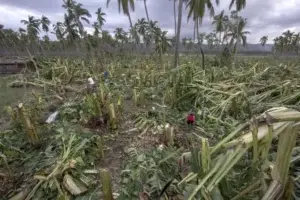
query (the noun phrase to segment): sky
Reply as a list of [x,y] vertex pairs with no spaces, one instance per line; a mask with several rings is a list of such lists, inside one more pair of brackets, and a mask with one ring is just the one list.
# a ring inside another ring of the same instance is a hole
[[[259,39],[265,35],[269,37],[269,44],[273,44],[273,38],[278,36],[283,32],[288,29],[295,32],[300,32],[300,0],[247,0],[246,8],[239,14],[248,19],[246,30],[251,33],[248,37],[248,43],[259,43]],[[20,27],[25,27],[19,22],[23,19],[28,19],[28,14],[39,18],[43,15],[47,16],[52,22],[63,21],[63,17],[64,11],[62,7],[63,0],[0,0],[0,24],[3,24],[5,28],[11,28],[16,30]],[[112,0],[108,8],[106,6],[106,0],[77,0],[77,2],[82,3],[87,10],[92,14],[91,23],[97,20],[95,13],[100,6],[106,14],[106,23],[103,28],[111,32],[118,27],[128,30],[129,26],[128,18],[123,13],[119,13],[117,4],[117,0]],[[174,36],[174,28],[173,5],[172,0],[148,0],[147,4],[149,16],[152,20],[156,20],[161,28],[167,31],[170,36]],[[192,20],[187,21],[187,13],[184,8],[181,37],[193,37],[193,25]],[[134,23],[140,18],[146,18],[143,0],[136,0],[135,7],[135,11],[130,14]],[[199,32],[210,32],[214,29],[211,24],[212,20],[207,14],[204,18]],[[215,8],[216,15],[222,10],[229,13],[228,9],[230,0],[221,0],[221,4]],[[91,25],[85,25],[87,31],[90,32],[92,31]]]

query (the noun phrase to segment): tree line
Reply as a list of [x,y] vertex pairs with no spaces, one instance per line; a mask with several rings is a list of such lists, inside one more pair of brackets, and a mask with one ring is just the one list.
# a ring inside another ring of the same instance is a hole
[[[130,13],[135,10],[135,0],[118,0],[119,4],[119,12],[123,12],[129,18],[129,29],[116,28],[112,35],[108,30],[104,30],[103,26],[106,22],[107,15],[103,12],[102,8],[98,8],[95,13],[97,21],[90,22],[91,14],[84,6],[84,5],[73,0],[63,0],[64,16],[64,21],[51,23],[48,17],[43,16],[39,19],[32,16],[20,21],[26,28],[20,28],[16,31],[5,27],[4,25],[0,25],[0,42],[2,53],[8,51],[12,54],[16,54],[19,52],[29,51],[34,54],[37,54],[54,51],[69,51],[76,50],[82,52],[82,48],[89,52],[96,52],[117,49],[120,51],[127,51],[130,46],[132,50],[151,49],[160,54],[165,53],[173,49],[178,58],[178,52],[179,44],[182,44],[187,50],[199,49],[205,42],[209,49],[219,48],[229,48],[232,53],[236,55],[239,45],[247,46],[247,36],[251,33],[246,30],[247,19],[239,15],[239,11],[243,9],[246,4],[246,0],[231,0],[229,7],[230,10],[235,4],[236,10],[232,11],[229,16],[225,14],[224,10],[215,15],[213,4],[210,0],[201,1],[197,0],[173,0],[174,27],[176,35],[173,37],[167,37],[167,31],[162,30],[158,25],[158,22],[151,20],[147,7],[147,1],[143,0],[144,3],[146,18],[138,19],[136,23],[132,22]],[[299,52],[299,35],[290,31],[286,31],[280,36],[274,39],[273,52]],[[194,23],[194,32],[193,37],[180,39],[180,32],[182,16],[182,10],[185,3],[188,14],[188,20],[192,19]],[[210,33],[199,32],[204,13],[208,10],[212,19],[212,23],[214,30]],[[264,46],[268,40],[268,36],[263,36],[260,40],[261,45]],[[88,33],[84,27],[91,24],[93,28],[93,33]],[[50,34],[54,34],[57,40],[50,40]],[[216,5],[219,5],[219,1],[215,0]],[[108,7],[111,0],[107,0]]]

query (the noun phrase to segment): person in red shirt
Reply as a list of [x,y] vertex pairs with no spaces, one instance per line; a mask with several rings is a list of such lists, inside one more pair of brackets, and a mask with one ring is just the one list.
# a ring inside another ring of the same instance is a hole
[[194,125],[195,123],[195,119],[196,121],[195,116],[196,115],[192,112],[190,112],[187,117],[187,124],[190,125]]

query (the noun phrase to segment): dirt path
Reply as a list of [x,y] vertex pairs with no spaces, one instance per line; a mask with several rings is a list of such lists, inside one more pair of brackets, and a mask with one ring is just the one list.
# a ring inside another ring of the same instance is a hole
[[105,146],[110,148],[106,153],[105,157],[101,163],[100,162],[100,167],[109,169],[111,173],[112,178],[113,190],[115,192],[119,192],[121,176],[121,172],[128,157],[127,153],[129,148],[135,148],[138,150],[143,150],[148,149],[154,147],[157,143],[158,138],[154,136],[149,132],[140,137],[140,130],[136,129],[131,115],[137,108],[134,107],[131,101],[126,101],[124,107],[124,115],[122,124],[119,128],[118,134],[113,135],[111,139],[106,142]]

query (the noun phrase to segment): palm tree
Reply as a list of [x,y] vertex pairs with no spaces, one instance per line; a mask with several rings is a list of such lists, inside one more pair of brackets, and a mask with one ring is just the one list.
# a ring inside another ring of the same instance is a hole
[[121,28],[116,28],[114,32],[115,34],[115,38],[117,41],[123,43],[121,44],[125,43],[127,37],[127,33]]
[[[193,20],[196,24],[196,34],[198,37],[199,33],[198,24],[201,24],[205,13],[206,9],[209,9],[210,16],[213,17],[214,15],[214,8],[212,3],[211,0],[185,0],[186,4],[186,8],[188,9],[188,20],[192,17]],[[181,17],[180,20],[180,24],[179,21],[179,16],[182,17],[182,9],[179,9],[178,13],[177,40],[178,43],[180,35]],[[175,66],[177,66],[178,58],[178,45],[176,45],[175,52]],[[219,0],[215,0],[216,4],[219,5]],[[183,0],[180,0],[180,2],[181,4]]]
[[233,6],[234,3],[236,6],[236,11],[238,12],[245,8],[246,6],[246,0],[231,0],[229,7],[230,10]]
[[100,31],[99,32],[100,27],[98,22],[94,22],[92,25],[92,26],[94,29],[94,35],[95,37],[99,37]]
[[[121,11],[121,7],[123,12],[126,16],[128,16],[129,21],[130,25],[130,28],[133,28],[133,24],[131,18],[129,10],[129,6],[133,12],[135,8],[134,5],[134,0],[118,0],[118,8],[120,13]],[[111,0],[107,0],[107,7],[108,7]]]
[[149,24],[150,23],[146,22],[145,18],[141,18],[143,19],[138,19],[137,23],[134,26],[134,27],[138,34],[140,34],[143,38],[144,39],[146,38],[147,28],[148,30]]
[[[139,43],[139,39],[138,35],[133,26],[133,25],[130,14],[129,7],[130,7],[133,12],[135,8],[134,1],[135,0],[118,0],[118,6],[119,12],[121,12],[121,8],[122,8],[122,12],[128,17],[130,25],[130,30],[133,31],[132,34],[136,42],[137,45]],[[107,0],[107,7],[108,7],[111,0]],[[136,47],[137,49],[137,46]]]
[[195,41],[191,38],[187,38],[186,42],[188,51],[190,51],[191,50],[193,46],[193,41]]
[[199,33],[198,38],[197,36],[198,41],[198,44],[201,45],[202,45],[206,35],[206,33],[202,32],[204,33]]
[[205,38],[207,42],[207,44],[210,49],[213,48],[214,44],[214,39],[215,39],[214,35],[215,37],[214,33],[211,33],[207,35],[206,34]]
[[290,44],[292,40],[293,36],[295,33],[290,31],[291,30],[288,30],[282,33],[282,34],[286,39],[287,41],[286,42]]
[[51,22],[50,21],[46,16],[42,16],[40,21],[42,28],[43,31],[47,33],[45,34],[48,35],[49,30],[49,26]]
[[166,53],[171,47],[171,39],[167,37],[167,31],[161,31],[161,30],[157,33],[159,34],[155,43],[156,43],[156,51],[160,51],[162,53]]
[[96,12],[97,18],[97,22],[99,26],[99,29],[102,29],[102,27],[104,24],[104,22],[106,22],[105,18],[104,18],[106,15],[104,12],[103,13],[101,8],[98,8]]
[[60,43],[62,48],[64,49],[65,47],[63,40],[64,40],[64,34],[65,30],[62,22],[58,22],[55,24],[53,24],[53,28],[54,32],[51,33],[55,34],[56,38],[58,39]]
[[280,52],[282,55],[282,53],[284,50],[284,46],[285,46],[284,42],[284,38],[285,37],[282,36],[274,38],[274,43],[273,50],[275,53]]
[[64,37],[63,32],[64,34],[63,24],[62,22],[58,22],[55,24],[53,24],[53,30],[54,30],[53,34],[55,34],[58,40],[61,40],[59,41],[63,40],[63,35]]
[[234,43],[234,54],[236,54],[237,48],[240,41],[242,41],[242,45],[245,46],[246,46],[247,42],[247,35],[251,33],[248,31],[244,31],[245,27],[247,23],[247,19],[244,19],[239,17],[239,21],[238,19],[237,23],[232,23],[230,27],[230,29],[226,36],[226,38],[230,37],[230,45],[231,47]]
[[260,42],[262,46],[263,48],[268,40],[268,36],[263,36],[260,40]]
[[49,50],[49,43],[50,45],[49,41],[50,40],[48,34],[49,30],[49,26],[51,22],[50,21],[46,16],[42,16],[40,22],[41,27],[44,32],[45,32],[48,39],[48,40],[44,40],[44,44],[45,43],[48,50]]
[[19,41],[22,46],[26,46],[28,43],[28,36],[26,34],[26,30],[22,28],[20,28],[19,27],[18,32]]
[[298,34],[294,34],[292,41],[292,44],[291,44],[295,52],[298,54],[299,52],[300,44],[299,46],[300,40],[300,33],[296,33]]
[[[214,15],[214,8],[212,3],[211,0],[186,0],[186,7],[188,10],[188,20],[192,17],[194,21],[195,21],[201,24],[205,13],[207,8],[208,9],[209,9],[210,16],[213,17]],[[216,4],[219,5],[219,0],[215,0]],[[198,36],[198,32],[197,30],[197,34]]]
[[155,50],[159,55],[161,67],[164,68],[164,72],[165,70],[163,63],[162,56],[162,55],[168,51],[171,47],[171,39],[167,38],[167,31],[163,31],[159,28],[156,28],[155,31],[156,31],[155,38]]
[[138,19],[138,20],[135,25],[134,25],[138,33],[143,36],[145,35],[147,28],[147,27],[149,24],[150,23],[146,22],[145,18],[140,18],[142,19]]
[[177,27],[176,18],[177,17],[176,12],[176,0],[173,0],[173,7],[174,21],[174,28],[175,32],[174,32],[176,36],[177,31]]
[[21,24],[22,22],[25,26],[26,24],[27,33],[29,37],[30,40],[33,41],[37,41],[39,32],[40,32],[39,25],[40,25],[40,21],[39,19],[35,19],[34,16],[28,16],[28,20],[21,20]]
[[150,21],[146,27],[146,32],[145,34],[144,41],[146,44],[146,46],[148,46],[152,43],[155,43],[155,41],[159,35],[160,34],[159,29],[160,29],[157,24],[159,22],[151,20]]
[[101,32],[101,36],[102,40],[108,43],[112,43],[113,41],[113,39],[109,32],[110,31],[104,30]]
[[185,46],[186,46],[188,39],[186,38],[182,38],[182,45]]
[[214,17],[214,21],[212,23],[215,27],[216,32],[219,33],[219,39],[223,45],[222,32],[224,32],[226,30],[226,26],[229,19],[228,20],[228,16],[224,15],[224,10],[222,10],[220,14],[215,16]]
[[64,16],[64,26],[66,27],[63,34],[64,36],[66,35],[67,40],[72,41],[70,42],[75,42],[75,40],[80,38],[79,35],[77,27],[77,24],[74,23],[70,17],[66,14]]
[[[65,21],[68,25],[70,29],[71,25],[73,28],[77,27],[80,35],[83,37],[84,35],[84,30],[82,21],[83,21],[88,24],[90,23],[88,19],[89,17],[90,19],[91,15],[87,9],[83,8],[83,5],[80,3],[75,2],[77,1],[71,0],[64,0],[64,4],[61,6],[67,10],[67,14],[65,14]],[[67,23],[66,21],[67,19]]]
[[178,18],[176,34],[175,53],[174,51],[174,67],[177,67],[179,62],[179,51],[180,35],[181,28],[182,14],[183,0],[179,0],[178,11]]
[[4,25],[0,30],[0,38],[3,42],[3,48],[4,46],[7,51],[12,48],[17,55],[19,55],[18,50],[16,46],[16,42],[19,40],[18,35],[14,30],[10,29],[3,29]]
[[0,24],[0,42],[1,40],[0,44],[3,48],[4,49],[8,51],[9,49],[8,45],[9,46],[7,43],[9,42],[7,41],[11,39],[9,38],[7,38],[7,36],[5,32],[4,25]]
[[88,19],[89,17],[90,19],[91,15],[87,9],[83,8],[83,5],[81,3],[77,3],[77,5],[76,3],[73,9],[74,9],[75,22],[77,23],[79,30],[80,35],[83,36],[84,36],[84,30],[82,21],[83,21],[88,24],[90,24],[90,23]]

